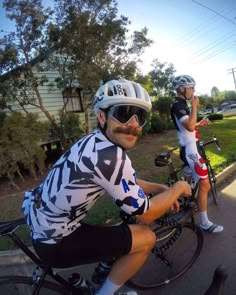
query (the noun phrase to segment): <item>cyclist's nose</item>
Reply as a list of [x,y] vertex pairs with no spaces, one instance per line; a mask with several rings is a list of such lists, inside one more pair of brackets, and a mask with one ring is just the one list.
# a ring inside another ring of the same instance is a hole
[[139,126],[138,117],[135,115],[133,115],[129,120],[127,123],[128,126],[136,126],[134,127]]

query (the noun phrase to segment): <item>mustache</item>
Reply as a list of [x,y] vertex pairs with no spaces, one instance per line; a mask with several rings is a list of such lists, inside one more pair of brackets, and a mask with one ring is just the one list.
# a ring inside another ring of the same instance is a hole
[[117,127],[113,130],[115,134],[116,133],[120,133],[125,134],[132,135],[140,137],[142,134],[142,130],[139,128],[130,126],[125,128],[121,127]]

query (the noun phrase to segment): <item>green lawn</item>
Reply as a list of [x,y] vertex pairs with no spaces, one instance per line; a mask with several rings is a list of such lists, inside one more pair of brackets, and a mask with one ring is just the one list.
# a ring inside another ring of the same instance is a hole
[[[168,172],[166,167],[159,168],[154,165],[154,159],[155,155],[166,150],[177,146],[176,130],[171,130],[162,133],[144,136],[141,138],[136,147],[129,151],[128,154],[132,161],[133,165],[137,172],[137,176],[142,179],[164,183],[167,178]],[[211,145],[207,146],[207,153],[211,160],[213,166],[217,173],[236,160],[236,117],[231,117],[223,120],[213,121],[211,125],[205,128],[200,129],[200,135],[201,139],[206,141],[212,139],[214,134],[219,140],[222,151],[220,152],[217,150],[215,145]],[[105,196],[99,199],[87,216],[86,221],[93,223],[113,223],[119,221],[119,212],[117,208],[108,196]],[[24,195],[20,194],[12,197],[2,197],[0,205],[1,215],[1,220],[7,220],[19,217],[21,213],[20,209],[23,197]],[[0,250],[7,249],[11,247],[5,239],[0,239]],[[177,149],[173,157],[176,164],[180,163]]]

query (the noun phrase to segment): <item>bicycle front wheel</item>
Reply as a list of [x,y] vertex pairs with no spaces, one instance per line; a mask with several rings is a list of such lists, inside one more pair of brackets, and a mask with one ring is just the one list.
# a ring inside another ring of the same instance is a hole
[[153,288],[165,285],[178,278],[186,272],[191,267],[198,257],[201,251],[203,243],[203,235],[201,230],[197,225],[187,223],[183,224],[179,224],[160,228],[157,224],[153,229],[157,236],[157,240],[156,244],[148,258],[141,268],[127,283],[128,286],[139,289]]
[[33,282],[32,278],[30,277],[18,276],[1,276],[0,279],[0,294],[15,295],[30,295],[34,294],[47,295],[54,295],[63,294],[67,295],[72,294],[62,286],[59,285],[45,280],[42,284],[42,286],[37,294],[36,290],[36,286]]

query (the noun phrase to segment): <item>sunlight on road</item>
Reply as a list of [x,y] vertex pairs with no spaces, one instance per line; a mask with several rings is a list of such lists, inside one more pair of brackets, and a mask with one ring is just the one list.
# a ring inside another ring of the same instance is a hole
[[223,194],[229,196],[231,198],[236,199],[236,181],[235,179],[232,183],[223,190],[222,191]]

